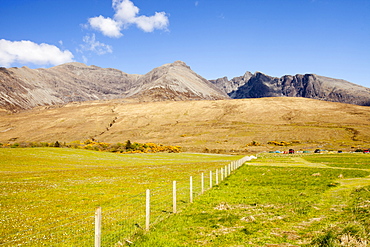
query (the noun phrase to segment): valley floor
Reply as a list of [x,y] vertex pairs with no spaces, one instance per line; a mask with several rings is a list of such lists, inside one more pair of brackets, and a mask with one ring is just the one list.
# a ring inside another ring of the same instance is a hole
[[260,156],[257,160],[246,163],[220,185],[209,191],[198,200],[178,214],[156,225],[155,229],[136,240],[135,246],[272,246],[369,246],[370,230],[370,156],[365,154],[287,155],[266,154]]

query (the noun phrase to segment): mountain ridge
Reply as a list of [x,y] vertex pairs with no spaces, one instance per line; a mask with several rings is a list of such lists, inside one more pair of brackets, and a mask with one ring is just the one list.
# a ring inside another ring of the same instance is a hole
[[228,95],[223,92],[207,80],[194,72],[183,62],[177,61],[170,64],[166,64],[156,68],[144,75],[128,74],[119,70],[111,68],[102,68],[93,65],[89,66],[82,63],[74,62],[60,65],[46,69],[30,69],[26,67],[5,69],[6,68],[0,68],[0,107],[9,110],[22,110],[31,109],[38,106],[65,104],[71,102],[78,102],[96,100],[125,99],[140,101],[187,100],[207,100],[228,99]]
[[247,71],[243,76],[235,77],[230,80],[225,77],[210,81],[221,89],[234,99],[250,98],[273,97],[302,97],[322,100],[334,102],[346,103],[366,106],[370,106],[370,89],[341,79],[337,79],[313,74],[307,74],[285,75],[281,77],[272,77],[260,72],[256,72],[253,74]]
[[71,102],[78,102],[98,100],[124,99],[130,101],[140,102],[163,101],[210,100],[274,97],[301,97],[368,106],[370,102],[370,89],[342,80],[311,74],[299,75],[285,75],[279,78],[269,76],[260,72],[251,73],[247,71],[243,76],[235,77],[230,80],[226,77],[213,80],[208,80],[196,73],[185,63],[181,61],[176,61],[158,67],[143,75],[129,74],[114,68],[103,68],[76,62],[68,63],[49,68],[31,69],[27,67],[16,68],[0,68],[0,108],[13,111],[25,110],[40,106],[62,105]]
[[224,99],[228,98],[227,94],[223,94],[221,90],[204,78],[192,71],[190,67],[181,61],[176,61],[173,63],[165,64],[152,70],[138,79],[136,83],[136,87],[129,91],[127,96],[133,98],[148,98],[152,101],[173,100],[211,100]]

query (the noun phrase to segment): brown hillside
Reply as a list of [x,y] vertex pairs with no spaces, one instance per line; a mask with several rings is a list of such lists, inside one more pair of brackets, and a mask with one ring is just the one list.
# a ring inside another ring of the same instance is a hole
[[[361,106],[315,100],[303,98],[286,98],[271,98],[207,101],[178,101],[135,103],[124,103],[120,100],[96,102],[73,103],[57,108],[43,109],[39,108],[15,114],[0,113],[0,142],[9,143],[26,141],[69,142],[78,140],[83,141],[90,138],[112,143],[129,141],[136,142],[151,142],[175,145],[179,145],[190,151],[203,151],[207,150],[228,152],[239,151],[285,150],[290,147],[275,147],[266,143],[270,141],[285,142],[295,142],[294,149],[313,149],[318,148],[351,150],[351,146],[370,148],[370,108]],[[263,146],[245,146],[253,141],[259,142]]]

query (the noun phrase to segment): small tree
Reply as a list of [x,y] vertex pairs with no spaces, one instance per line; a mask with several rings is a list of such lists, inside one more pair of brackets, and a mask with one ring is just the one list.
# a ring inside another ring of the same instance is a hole
[[130,140],[127,140],[125,148],[127,149],[125,150],[132,150],[133,148],[133,146]]
[[60,147],[61,146],[59,142],[57,141],[54,143],[54,147]]

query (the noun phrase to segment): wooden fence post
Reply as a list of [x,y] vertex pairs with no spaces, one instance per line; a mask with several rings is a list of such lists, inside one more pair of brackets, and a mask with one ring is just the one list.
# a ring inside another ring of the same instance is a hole
[[176,188],[176,181],[173,181],[173,213],[176,214],[177,212],[177,203]]
[[220,184],[219,183],[219,180],[218,175],[219,177],[218,169],[216,169],[216,176],[215,174],[216,178],[216,185]]
[[190,176],[190,203],[193,203],[193,178],[194,177]]
[[95,247],[100,247],[101,245],[101,230],[102,216],[102,212],[101,207],[99,207],[96,209],[95,216]]
[[201,176],[201,192],[203,195],[204,191],[204,173],[202,173]]
[[148,188],[146,191],[146,225],[145,223],[146,227],[147,228],[145,228],[148,232],[150,228],[150,191]]

